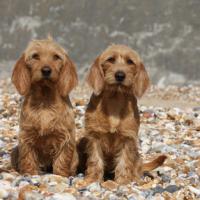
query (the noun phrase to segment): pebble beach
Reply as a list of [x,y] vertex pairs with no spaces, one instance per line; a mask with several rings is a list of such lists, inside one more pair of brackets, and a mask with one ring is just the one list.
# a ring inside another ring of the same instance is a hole
[[[111,180],[101,183],[96,182],[91,184],[86,187],[80,187],[77,183],[84,178],[84,174],[79,174],[75,177],[63,177],[51,174],[45,174],[34,176],[22,176],[12,169],[10,162],[10,153],[13,147],[17,146],[19,126],[19,113],[22,100],[12,85],[9,79],[0,80],[0,199],[17,200],[74,200],[78,199],[83,200],[96,200],[100,199],[111,200],[178,200],[187,200],[200,199],[200,85],[174,86],[168,86],[164,88],[160,88],[156,86],[152,86],[139,103],[141,119],[141,124],[139,134],[141,155],[145,161],[150,160],[161,154],[165,154],[168,158],[163,165],[151,172],[149,176],[141,177],[141,183],[137,184],[133,182],[127,185],[119,185]],[[91,92],[85,85],[77,88],[71,95],[71,99],[74,109],[76,124],[76,138],[78,139],[84,130],[84,116],[86,105],[89,99]]]

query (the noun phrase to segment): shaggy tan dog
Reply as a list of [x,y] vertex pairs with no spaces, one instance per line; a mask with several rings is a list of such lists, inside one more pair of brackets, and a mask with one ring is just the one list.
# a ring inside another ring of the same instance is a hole
[[138,131],[140,123],[140,118],[137,103],[137,98],[141,97],[149,86],[149,78],[144,66],[138,54],[128,47],[121,45],[112,45],[105,50],[95,61],[90,70],[88,78],[88,82],[94,91],[87,108],[85,118],[85,122],[86,136],[82,138],[78,145],[80,161],[80,168],[84,169],[84,163],[86,163],[86,182],[89,183],[95,181],[102,181],[105,174],[112,172],[114,173],[114,180],[121,184],[139,180],[144,171],[149,171],[161,165],[167,156],[161,156],[149,163],[143,164],[142,160],[138,152]]
[[66,176],[75,175],[78,159],[75,141],[75,128],[74,117],[71,103],[68,94],[77,84],[77,76],[75,67],[73,63],[69,58],[64,49],[57,44],[50,38],[43,40],[35,40],[30,43],[27,48],[17,62],[13,70],[12,81],[20,94],[24,96],[24,101],[21,109],[20,122],[19,145],[12,151],[11,159],[13,167],[22,174],[38,174],[41,170],[45,170],[52,168],[54,174]]

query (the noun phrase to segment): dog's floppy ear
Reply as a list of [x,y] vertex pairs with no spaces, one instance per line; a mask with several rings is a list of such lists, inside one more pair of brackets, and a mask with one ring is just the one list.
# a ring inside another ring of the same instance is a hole
[[62,67],[61,72],[60,70],[60,75],[58,83],[58,88],[60,93],[62,97],[66,97],[74,87],[76,87],[78,83],[78,78],[75,65],[68,56],[66,53],[66,59],[65,63]]
[[18,60],[14,67],[12,75],[12,81],[18,91],[21,95],[26,95],[28,93],[31,83],[30,71],[29,70],[26,65],[25,60],[25,56],[23,53],[22,55]]
[[149,87],[150,83],[149,77],[143,63],[141,61],[140,63],[140,67],[139,65],[138,70],[135,76],[135,77],[133,85],[134,94],[139,98],[143,96],[143,95],[147,89]]
[[95,95],[99,95],[102,91],[104,86],[104,78],[103,71],[100,65],[99,60],[100,60],[99,57],[97,57],[94,62],[92,66],[89,71],[89,73],[87,79],[88,84],[92,87],[93,90]]

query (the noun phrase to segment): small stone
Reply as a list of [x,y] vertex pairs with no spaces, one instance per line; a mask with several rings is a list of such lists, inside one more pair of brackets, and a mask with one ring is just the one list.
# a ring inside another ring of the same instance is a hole
[[127,196],[128,200],[145,200],[146,199],[142,193],[143,192],[138,191],[137,193],[134,189],[133,194],[131,194]]
[[49,187],[48,188],[49,191],[54,193],[59,192],[59,193],[64,191],[67,187],[68,185],[65,183],[61,182],[61,183],[54,185],[52,185]]
[[87,190],[85,190],[82,194],[82,196],[87,197],[91,195],[91,194],[92,193]]
[[[72,194],[74,194],[78,191],[74,188],[69,187],[71,188],[66,188],[65,187],[64,192]],[[81,192],[80,190],[79,192]]]
[[108,197],[109,200],[118,200],[120,198],[114,194],[110,194]]
[[164,175],[161,175],[162,181],[165,182],[170,182],[171,179],[170,176],[166,175],[162,174]]
[[0,142],[0,148],[3,148],[5,145],[5,141],[4,143],[1,139]]
[[195,194],[199,196],[200,196],[200,189],[198,189],[192,186],[188,186],[189,190]]
[[155,193],[160,193],[164,192],[164,190],[161,186],[157,186],[151,190],[153,190],[153,195],[157,194]]
[[95,182],[87,186],[87,189],[91,192],[98,191],[96,192],[101,191],[101,187],[99,183],[97,182]]
[[200,111],[200,107],[195,107],[194,106],[193,111]]
[[78,176],[78,178],[84,178],[84,174],[82,173],[80,173],[76,176]]
[[151,146],[146,144],[143,144],[142,147],[142,151],[145,155],[146,154],[151,150]]
[[132,196],[127,199],[129,200],[138,200],[133,196]]
[[147,183],[142,185],[141,187],[144,189],[149,189],[156,186],[159,181],[156,179],[153,180]]
[[18,187],[19,185],[21,187],[30,184],[28,183],[32,183],[30,178],[28,177],[18,176],[20,177],[18,177],[14,180],[13,185]]
[[41,184],[40,181],[41,181],[39,176],[33,176],[31,179],[33,185],[38,186],[38,188]]
[[84,106],[86,103],[84,99],[74,99],[75,106]]
[[30,194],[33,190],[37,190],[37,187],[31,185],[27,185],[25,186],[20,188],[19,194],[19,198],[17,198],[21,200],[22,199],[27,199],[25,198],[26,194],[30,192]]
[[124,193],[128,192],[129,191],[129,187],[128,189],[127,185],[122,185],[119,187],[119,191],[123,192]]
[[72,181],[72,185],[73,185],[77,186],[80,182],[84,180],[84,177],[81,177],[77,176],[79,177],[74,177]]
[[69,186],[72,186],[73,185],[73,181],[74,177],[69,177],[68,182],[69,180]]
[[143,117],[146,118],[150,118],[154,117],[154,113],[153,112],[149,112],[145,111],[143,114]]
[[37,192],[33,191],[31,192],[27,192],[24,194],[25,198],[23,199],[28,200],[44,200],[44,196],[41,194]]
[[151,152],[166,153],[173,153],[177,152],[177,149],[172,146],[167,145],[163,143],[157,142],[155,144],[153,143],[152,145]]
[[0,174],[2,175],[4,180],[13,181],[15,178],[15,176],[11,175],[13,174],[3,172],[3,173]]
[[61,194],[58,193],[54,194],[51,198],[51,200],[76,200],[76,199],[72,194],[68,193],[63,193]]
[[199,131],[200,129],[200,119],[195,119],[194,122],[194,126],[197,131]]
[[9,194],[5,189],[1,188],[0,189],[0,199],[2,199],[7,198]]
[[2,104],[0,104],[0,114],[4,112],[5,110]]
[[119,186],[116,182],[109,180],[104,182],[100,185],[103,187],[108,190],[114,190],[115,189]]
[[175,185],[170,185],[168,186],[164,189],[164,190],[170,193],[173,193],[181,189],[182,188]]
[[54,181],[50,182],[47,184],[50,186],[56,186],[58,183]]

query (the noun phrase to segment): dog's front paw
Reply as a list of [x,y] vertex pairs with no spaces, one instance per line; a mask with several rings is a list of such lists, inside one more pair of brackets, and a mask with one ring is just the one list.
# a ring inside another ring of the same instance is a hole
[[98,180],[95,178],[90,177],[86,177],[85,179],[77,181],[75,185],[76,188],[80,188],[78,189],[84,188],[91,184],[95,182],[102,182],[102,180]]
[[115,182],[119,184],[120,185],[125,185],[131,182],[132,180],[129,178],[123,177],[119,177],[115,179]]
[[126,176],[120,176],[116,178],[115,177],[115,182],[119,184],[119,185],[123,185],[130,184],[132,182],[134,182],[138,184],[141,184],[141,180],[137,177],[131,177],[133,178]]

